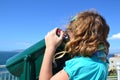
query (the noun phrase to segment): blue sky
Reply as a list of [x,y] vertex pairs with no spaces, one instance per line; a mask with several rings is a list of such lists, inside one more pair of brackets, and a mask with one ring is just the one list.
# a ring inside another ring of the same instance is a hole
[[108,41],[109,41],[111,46],[110,48],[110,52],[113,52],[117,50],[120,50],[120,12],[119,8],[120,2],[119,0],[112,1],[114,0],[103,0],[105,1],[99,0],[0,0],[0,51],[10,51],[18,49],[25,49],[31,46],[37,42],[43,39],[47,32],[56,27],[58,27],[64,29],[64,24],[65,26],[68,22],[71,16],[73,16],[78,13],[92,8],[97,10],[106,20],[110,27],[110,32],[108,37]]

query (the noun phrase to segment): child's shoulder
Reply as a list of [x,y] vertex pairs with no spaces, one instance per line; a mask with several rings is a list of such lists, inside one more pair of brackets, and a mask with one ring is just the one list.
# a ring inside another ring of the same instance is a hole
[[[92,77],[93,73],[99,73],[99,72],[101,73],[95,76],[101,77],[99,76],[103,73],[102,72],[104,72],[107,70],[107,66],[102,62],[98,60],[100,59],[96,59],[98,58],[94,56],[95,57],[90,57],[76,56],[78,57],[73,57],[73,58],[67,61],[66,61],[64,69],[68,74],[70,77],[71,78],[75,76],[79,77],[80,79],[78,80],[84,79],[81,77],[90,76],[92,80]],[[104,75],[105,74],[107,73],[104,73]],[[95,78],[94,80],[96,80]],[[79,76],[80,75],[82,76]]]

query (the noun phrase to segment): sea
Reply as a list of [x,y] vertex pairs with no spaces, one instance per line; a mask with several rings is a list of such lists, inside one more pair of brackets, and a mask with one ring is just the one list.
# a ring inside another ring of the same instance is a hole
[[[19,53],[20,52],[12,51],[0,51],[0,67],[2,65],[6,65],[7,60],[15,55]],[[0,68],[0,72],[5,71],[6,71],[6,68]]]
[[0,65],[5,65],[8,59],[19,53],[20,52],[12,51],[0,51]]

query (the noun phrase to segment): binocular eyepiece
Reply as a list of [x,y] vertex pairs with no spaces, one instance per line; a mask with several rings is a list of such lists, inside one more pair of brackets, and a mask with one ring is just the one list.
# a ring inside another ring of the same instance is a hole
[[[68,42],[70,39],[69,35],[66,33],[65,32],[63,39],[64,42]],[[58,28],[56,32],[56,35],[59,37],[62,30]]]

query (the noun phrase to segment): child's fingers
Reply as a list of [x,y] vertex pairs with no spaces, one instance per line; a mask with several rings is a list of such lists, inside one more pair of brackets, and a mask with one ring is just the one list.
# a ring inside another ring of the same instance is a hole
[[61,39],[63,39],[64,35],[64,32],[62,30],[59,37]]

